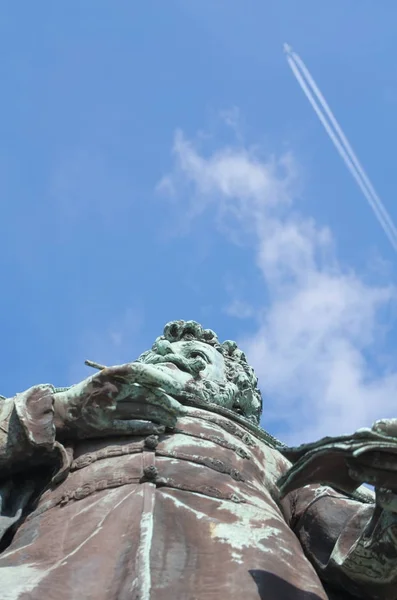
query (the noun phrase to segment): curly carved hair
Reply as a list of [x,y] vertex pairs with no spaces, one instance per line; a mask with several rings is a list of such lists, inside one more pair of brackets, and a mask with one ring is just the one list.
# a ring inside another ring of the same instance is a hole
[[236,342],[228,340],[221,344],[215,332],[209,329],[204,329],[198,322],[178,320],[170,322],[165,326],[163,335],[156,340],[156,343],[164,339],[170,343],[180,341],[196,340],[211,345],[223,355],[225,362],[226,374],[227,380],[236,386],[239,403],[245,416],[254,422],[258,424],[262,410],[262,396],[257,384],[258,380],[253,369],[248,363],[245,355],[238,347]]

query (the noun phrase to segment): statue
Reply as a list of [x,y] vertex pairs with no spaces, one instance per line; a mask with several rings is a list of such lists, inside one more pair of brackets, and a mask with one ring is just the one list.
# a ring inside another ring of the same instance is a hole
[[[397,420],[378,421],[373,428],[289,450],[258,426],[262,404],[255,374],[235,342],[220,343],[215,333],[192,321],[170,322],[151,349],[129,364],[102,369],[82,382],[67,389],[40,384],[11,398],[0,398],[0,599],[5,600],[256,600],[397,599]],[[375,485],[375,496],[360,485],[369,481]]]

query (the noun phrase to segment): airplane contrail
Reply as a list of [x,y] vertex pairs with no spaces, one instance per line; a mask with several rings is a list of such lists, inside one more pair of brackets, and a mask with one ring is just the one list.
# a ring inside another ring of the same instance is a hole
[[297,80],[331,139],[340,155],[372,208],[393,247],[397,250],[397,234],[396,229],[389,215],[375,192],[375,196],[367,186],[360,173],[357,169],[354,162],[354,157],[339,139],[327,120],[322,109],[322,105],[319,106],[305,81],[293,61],[288,59],[291,68]]
[[313,78],[305,65],[298,55],[288,45],[284,44],[287,61],[300,86],[336,148],[339,154],[373,210],[380,224],[393,247],[397,252],[397,229],[358,159],[341,127]]

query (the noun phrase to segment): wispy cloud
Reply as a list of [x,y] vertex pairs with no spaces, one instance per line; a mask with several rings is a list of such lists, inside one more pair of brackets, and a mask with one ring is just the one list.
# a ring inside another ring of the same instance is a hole
[[252,317],[254,313],[254,309],[248,304],[250,303],[237,299],[239,298],[234,298],[228,305],[225,309],[226,313],[234,317],[241,319],[246,319]]
[[[397,301],[396,289],[387,286],[371,284],[338,261],[333,233],[299,212],[295,191],[299,188],[299,170],[292,154],[264,160],[257,151],[240,145],[218,149],[206,154],[179,131],[175,135],[173,150],[175,162],[173,171],[164,178],[160,186],[163,191],[172,190],[175,198],[184,203],[184,215],[191,220],[204,212],[218,221],[224,232],[240,231],[253,246],[253,258],[267,288],[266,301],[256,309],[257,331],[240,341],[257,371],[265,398],[263,425],[290,442],[302,441],[370,425],[374,419],[395,414],[397,387],[397,372],[377,362],[375,353],[381,340],[381,332],[388,325],[384,318],[386,309]],[[246,299],[231,297],[229,310],[232,314]]]

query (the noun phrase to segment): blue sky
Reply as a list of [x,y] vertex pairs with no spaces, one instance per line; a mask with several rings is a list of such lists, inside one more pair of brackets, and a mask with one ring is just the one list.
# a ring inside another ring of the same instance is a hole
[[286,64],[281,45],[287,41],[301,55],[326,96],[395,222],[397,218],[395,152],[397,86],[395,25],[397,6],[392,0],[351,2],[220,0],[121,2],[87,1],[66,3],[26,3],[22,12],[15,3],[4,2],[0,18],[1,82],[0,190],[2,211],[1,294],[0,301],[2,394],[11,395],[41,381],[67,386],[91,373],[83,364],[85,358],[108,364],[127,363],[150,345],[169,319],[194,319],[217,331],[221,339],[238,339],[257,369],[265,399],[264,427],[287,440],[297,441],[368,425],[376,418],[396,415],[396,256],[384,234],[321,127]]

